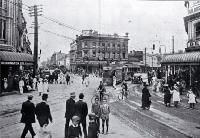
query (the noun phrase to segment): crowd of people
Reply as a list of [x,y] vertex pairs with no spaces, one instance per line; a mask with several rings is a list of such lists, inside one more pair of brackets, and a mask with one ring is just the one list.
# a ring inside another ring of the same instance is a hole
[[[100,118],[102,121],[102,133],[108,134],[109,125],[109,121],[110,107],[107,101],[107,98],[103,97],[103,102],[100,102],[99,96],[95,97],[95,101],[92,105],[90,113],[88,114],[88,106],[86,102],[84,100],[84,94],[82,93],[79,94],[79,100],[75,102],[75,96],[76,98],[75,92],[71,92],[73,93],[70,93],[70,97],[66,102],[66,109],[65,116],[66,120],[65,125],[65,138],[78,138],[82,137],[82,135],[86,138],[98,138],[98,136],[100,132]],[[21,138],[25,138],[25,137],[29,130],[33,138],[36,134],[35,131],[33,130],[32,123],[35,123],[35,114],[40,125],[40,129],[39,133],[41,132],[45,132],[45,128],[48,126],[49,122],[53,122],[53,120],[50,109],[49,105],[47,104],[48,94],[43,92],[42,97],[42,101],[35,106],[33,102],[32,101],[33,97],[32,95],[28,95],[28,100],[23,103],[22,106],[21,112],[22,116],[21,119],[21,123],[25,123],[25,126],[23,131],[21,135]],[[87,124],[86,119],[88,115],[89,118],[89,124],[88,129],[86,128]],[[104,127],[106,123],[106,131],[105,131]],[[83,133],[80,126],[81,125],[83,129]],[[70,123],[71,120],[71,125]]]

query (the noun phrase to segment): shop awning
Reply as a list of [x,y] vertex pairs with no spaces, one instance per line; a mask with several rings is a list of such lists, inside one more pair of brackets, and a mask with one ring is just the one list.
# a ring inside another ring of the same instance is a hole
[[9,52],[5,51],[0,51],[0,62],[33,62],[33,55],[24,53]]
[[189,53],[175,54],[171,55],[167,55],[162,59],[161,64],[171,64],[169,63],[173,64],[190,63],[200,64],[200,52],[187,52]]

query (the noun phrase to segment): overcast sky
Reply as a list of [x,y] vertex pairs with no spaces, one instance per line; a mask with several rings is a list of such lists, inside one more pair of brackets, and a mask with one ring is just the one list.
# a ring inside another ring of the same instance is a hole
[[[172,42],[172,37],[174,34],[175,40],[175,51],[181,49],[183,50],[186,46],[187,35],[185,31],[183,17],[187,15],[187,10],[184,6],[184,1],[148,1],[126,0],[23,0],[23,3],[31,6],[35,4],[39,4],[43,5],[43,15],[57,20],[76,29],[80,30],[87,29],[91,29],[96,30],[102,33],[111,34],[116,33],[120,35],[124,35],[128,31],[130,40],[129,43],[129,50],[144,50],[145,46],[149,48],[148,52],[151,52],[150,48],[152,48],[153,42],[158,50],[159,46],[159,40],[161,45],[165,45],[167,48],[167,52],[171,52]],[[41,59],[45,60],[52,55],[54,51],[60,51],[68,53],[70,49],[70,45],[69,45],[72,40],[63,38],[43,31],[39,29],[39,47],[42,51]],[[60,34],[70,37],[75,38],[75,36],[80,34],[80,32],[72,30],[68,28],[64,27],[40,17],[39,19],[40,27],[46,30]],[[33,21],[33,17],[28,17],[28,12],[24,10],[24,14],[28,24],[27,26],[29,33],[33,33],[33,29],[30,28]],[[32,43],[31,47],[33,50],[33,34],[30,34],[29,37]],[[164,52],[165,47],[162,47],[162,52]]]

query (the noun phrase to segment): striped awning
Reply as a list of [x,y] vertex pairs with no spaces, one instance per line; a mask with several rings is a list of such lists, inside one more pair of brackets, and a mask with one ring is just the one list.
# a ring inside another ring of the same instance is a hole
[[3,62],[1,61],[8,62],[33,62],[33,55],[25,53],[8,52],[6,51],[0,51],[0,61]]
[[184,63],[195,63],[200,64],[200,52],[187,52],[189,53],[176,54],[170,55],[166,55],[162,60],[161,62],[162,64],[173,63],[171,64],[175,63],[173,64],[179,63],[177,64]]

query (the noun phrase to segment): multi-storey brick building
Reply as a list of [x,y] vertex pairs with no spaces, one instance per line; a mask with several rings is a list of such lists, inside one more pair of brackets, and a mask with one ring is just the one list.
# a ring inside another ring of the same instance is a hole
[[[31,71],[31,67],[33,64],[33,57],[31,54],[32,52],[30,48],[30,42],[27,36],[26,22],[22,12],[22,0],[0,0],[0,95],[2,91],[6,91],[6,92],[14,90],[18,90],[18,86],[17,85],[19,77],[22,73],[24,70]],[[8,86],[7,84],[7,88],[3,87],[5,86],[2,84],[6,82],[2,80],[7,80]]]
[[76,40],[75,41],[71,43],[70,50],[70,61],[71,69],[74,70],[78,68],[83,68],[89,71],[90,72],[94,72],[98,70],[108,63],[113,62],[119,62],[123,63],[128,61],[128,42],[129,38],[128,37],[128,33],[125,34],[125,36],[120,36],[117,34],[112,35],[108,34],[100,34],[96,31],[90,30],[83,30],[81,35],[80,36],[76,36]]
[[30,48],[30,43],[27,37],[27,33],[26,24],[25,18],[23,17],[22,8],[22,0],[0,0],[0,51],[22,52],[28,53],[32,53],[31,49]]

